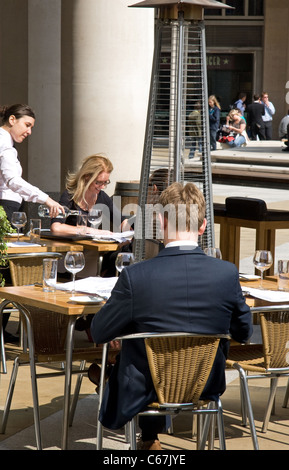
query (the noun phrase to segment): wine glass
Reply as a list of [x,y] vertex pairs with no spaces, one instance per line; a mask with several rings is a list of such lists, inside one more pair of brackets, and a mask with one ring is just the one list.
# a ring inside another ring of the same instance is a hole
[[75,292],[75,275],[83,269],[85,265],[85,261],[83,252],[74,252],[70,251],[66,253],[64,261],[64,265],[67,271],[69,271],[73,276],[73,283],[72,296],[74,296]]
[[271,252],[266,250],[257,250],[254,255],[253,260],[254,266],[255,264],[256,269],[260,270],[261,274],[260,290],[261,289],[263,289],[263,275],[264,271],[268,269],[272,266],[273,262],[273,258]]
[[210,247],[208,247],[204,249],[204,252],[209,256],[214,257],[220,259],[222,259],[222,254],[220,249],[218,248]]
[[94,229],[96,229],[100,224],[102,220],[102,211],[95,208],[93,208],[89,211],[88,216],[88,220]]
[[120,273],[125,267],[130,265],[134,263],[134,257],[133,253],[127,252],[121,252],[123,253],[118,253],[115,264],[117,271]]
[[25,226],[27,222],[27,217],[25,212],[13,212],[12,215],[11,222],[17,229],[18,234],[18,238],[17,240],[19,243],[19,238],[20,228]]

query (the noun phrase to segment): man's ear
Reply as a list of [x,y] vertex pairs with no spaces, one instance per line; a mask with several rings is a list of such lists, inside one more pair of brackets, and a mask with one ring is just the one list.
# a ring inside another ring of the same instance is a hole
[[163,231],[167,228],[168,222],[168,220],[163,214],[159,213],[158,216],[161,230]]
[[207,224],[207,220],[205,217],[201,226],[198,231],[198,235],[203,235],[203,234],[205,231]]

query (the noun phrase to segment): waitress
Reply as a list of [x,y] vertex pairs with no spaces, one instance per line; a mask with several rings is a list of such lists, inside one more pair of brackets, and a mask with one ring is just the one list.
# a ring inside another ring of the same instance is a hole
[[14,146],[14,143],[20,143],[31,134],[35,121],[35,115],[32,109],[27,105],[19,104],[15,104],[8,107],[4,106],[0,107],[0,118],[2,118],[2,125],[0,128],[0,204],[4,209],[10,222],[13,211],[19,211],[23,200],[38,203],[46,204],[49,208],[51,217],[57,216],[60,211],[64,213],[62,206],[57,202],[52,199],[45,193],[36,187],[25,181],[22,177],[22,168],[18,157],[18,153]]

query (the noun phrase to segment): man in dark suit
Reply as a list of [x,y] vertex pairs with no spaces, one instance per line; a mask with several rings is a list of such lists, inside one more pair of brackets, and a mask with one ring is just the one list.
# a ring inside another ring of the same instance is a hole
[[247,116],[250,138],[253,140],[257,140],[257,135],[260,140],[266,140],[265,129],[265,125],[262,116],[266,115],[265,114],[265,107],[261,100],[259,95],[255,94],[254,97],[254,102],[247,106]]
[[[204,197],[201,191],[193,184],[174,183],[162,192],[159,203],[167,211],[160,215],[163,226],[165,248],[154,258],[129,266],[122,271],[108,302],[94,317],[91,327],[92,337],[97,344],[110,341],[117,336],[137,332],[155,332],[180,331],[206,334],[229,333],[237,342],[246,342],[252,335],[251,314],[242,294],[237,267],[229,262],[207,256],[198,246],[198,236],[204,233],[206,226]],[[143,340],[128,340],[122,342],[122,348],[117,362],[113,369],[105,389],[100,415],[100,420],[105,427],[116,430],[121,427],[156,398],[147,360]],[[221,340],[212,371],[201,397],[216,400],[225,391],[225,362],[229,345],[228,340]],[[142,431],[142,449],[155,450],[161,449],[157,434],[163,431],[164,418],[140,417],[139,424]],[[172,214],[177,212],[177,228]],[[190,212],[193,207],[199,209]]]

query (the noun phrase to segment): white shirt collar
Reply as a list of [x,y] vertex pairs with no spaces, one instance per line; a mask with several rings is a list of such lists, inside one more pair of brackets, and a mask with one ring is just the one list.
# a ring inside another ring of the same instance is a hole
[[168,243],[165,247],[165,248],[181,246],[198,246],[198,243],[194,241],[190,240],[180,240],[176,241],[173,241]]
[[5,140],[5,142],[9,143],[11,146],[12,148],[14,143],[14,142],[10,133],[4,129],[2,128],[4,127],[0,127],[0,132],[3,136]]

